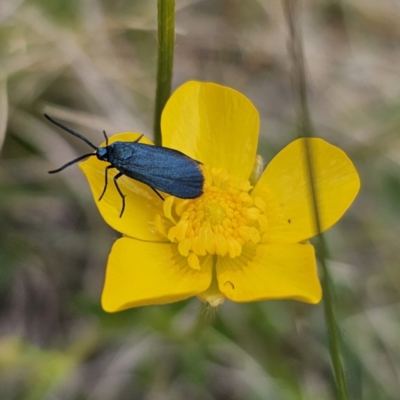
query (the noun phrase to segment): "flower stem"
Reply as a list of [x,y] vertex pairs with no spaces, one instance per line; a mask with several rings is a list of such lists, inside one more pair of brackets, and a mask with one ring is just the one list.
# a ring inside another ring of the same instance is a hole
[[[289,48],[293,72],[292,79],[294,93],[296,97],[298,137],[313,137],[313,128],[308,105],[305,66],[302,45],[301,35],[297,20],[297,0],[283,0],[284,9],[290,35]],[[334,373],[338,400],[348,400],[346,381],[340,355],[340,332],[336,320],[334,310],[334,289],[327,264],[328,250],[326,242],[322,234],[317,235],[317,249],[322,272],[322,284],[324,296],[323,302],[325,318],[327,326],[329,346]],[[314,173],[312,165],[312,155],[310,150],[306,143],[305,150],[307,155],[309,178],[311,193],[314,205],[314,216],[317,232],[321,232],[318,208],[318,194],[315,187]]]
[[161,115],[165,105],[170,95],[173,67],[173,66],[175,31],[175,0],[158,0],[158,49],[156,93],[154,123],[154,140],[156,145],[161,145]]

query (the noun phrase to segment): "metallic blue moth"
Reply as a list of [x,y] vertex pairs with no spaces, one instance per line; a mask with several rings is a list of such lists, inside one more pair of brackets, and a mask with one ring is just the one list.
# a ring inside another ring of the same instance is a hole
[[139,142],[143,135],[133,142],[114,142],[108,145],[108,138],[105,131],[103,131],[106,141],[106,147],[97,147],[86,138],[80,134],[63,125],[44,114],[49,121],[71,134],[79,138],[93,148],[96,152],[83,155],[69,162],[56,170],[49,171],[49,173],[57,173],[69,166],[91,156],[96,156],[99,160],[111,163],[105,169],[105,185],[99,201],[104,197],[108,183],[108,170],[117,168],[118,172],[113,179],[115,186],[122,199],[122,206],[120,217],[122,217],[125,207],[125,197],[118,184],[118,179],[124,175],[143,183],[147,185],[163,200],[162,196],[159,191],[184,199],[193,199],[203,195],[204,177],[200,167],[201,163],[176,150],[164,147],[145,144]]

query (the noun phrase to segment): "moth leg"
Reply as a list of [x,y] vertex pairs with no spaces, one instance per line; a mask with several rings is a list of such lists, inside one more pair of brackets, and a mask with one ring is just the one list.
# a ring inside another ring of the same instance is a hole
[[165,200],[164,199],[160,193],[155,189],[153,187],[149,186],[160,198],[161,200]]
[[132,143],[139,142],[144,135],[145,134],[141,134],[137,139],[133,141],[134,142]]
[[114,179],[114,183],[118,192],[120,195],[122,199],[122,209],[120,214],[120,218],[122,217],[125,207],[125,196],[127,196],[123,194],[118,185],[117,181],[123,174],[124,173],[120,172],[112,179]]
[[104,194],[105,194],[108,183],[108,170],[116,167],[113,167],[115,166],[110,165],[105,168],[105,185],[103,191],[98,200],[99,201],[103,198]]

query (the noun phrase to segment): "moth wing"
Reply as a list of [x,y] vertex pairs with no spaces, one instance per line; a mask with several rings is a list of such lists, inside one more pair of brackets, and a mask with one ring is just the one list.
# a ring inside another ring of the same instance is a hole
[[135,155],[126,160],[117,167],[124,175],[144,183],[153,188],[181,198],[194,198],[198,197],[203,193],[204,177],[200,167],[200,163],[178,151],[172,149],[135,143]]

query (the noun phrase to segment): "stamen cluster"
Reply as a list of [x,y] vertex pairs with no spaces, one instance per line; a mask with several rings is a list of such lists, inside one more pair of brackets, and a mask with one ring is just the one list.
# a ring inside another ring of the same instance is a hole
[[243,245],[249,242],[256,244],[260,242],[262,234],[266,227],[267,219],[264,214],[265,204],[263,200],[259,198],[253,199],[249,194],[251,187],[248,181],[232,179],[230,175],[220,169],[203,167],[206,180],[205,179],[204,194],[199,198],[192,200],[182,200],[171,196],[164,201],[164,216],[158,215],[156,219],[156,225],[159,231],[165,235],[171,242],[177,243],[180,254],[188,258],[189,265],[196,269],[200,269],[199,257],[209,254],[234,258],[241,254]]

